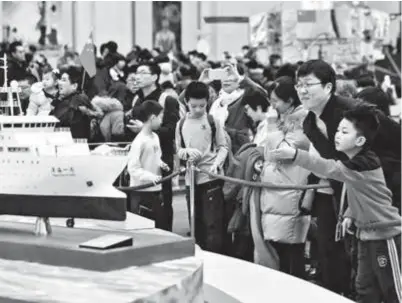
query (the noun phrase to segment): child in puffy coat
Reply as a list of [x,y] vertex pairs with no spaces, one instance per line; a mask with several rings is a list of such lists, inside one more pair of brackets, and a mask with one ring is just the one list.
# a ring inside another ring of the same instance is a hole
[[29,98],[29,104],[27,110],[26,115],[48,115],[51,110],[51,102],[56,96],[58,92],[57,84],[58,76],[58,71],[56,70],[54,71],[49,68],[47,68],[44,72],[42,81],[33,84],[31,88],[31,94]]
[[118,100],[114,98],[107,97],[103,97],[95,96],[91,102],[94,107],[99,114],[99,128],[102,135],[106,142],[117,141],[124,136],[124,116],[123,107],[122,103]]

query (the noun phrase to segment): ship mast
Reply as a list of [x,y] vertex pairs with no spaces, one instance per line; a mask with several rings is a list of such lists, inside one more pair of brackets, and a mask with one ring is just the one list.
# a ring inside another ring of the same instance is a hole
[[7,68],[8,70],[7,63],[7,57],[5,53],[3,56],[3,58],[0,58],[3,62],[3,66],[0,67],[1,68],[4,70],[4,82],[3,87],[6,91],[7,87],[7,81],[8,83],[7,74]]
[[[7,72],[8,68],[7,59],[7,55],[5,54],[4,53],[3,58],[0,58],[3,62],[3,64],[0,68],[4,70],[4,80],[3,87],[0,87],[0,93],[7,93],[7,101],[3,102],[0,98],[0,108],[8,108],[9,111],[12,117],[14,114],[14,104],[13,93],[15,93],[16,94],[17,104],[19,110],[20,116],[22,113],[21,103],[20,101],[19,92],[21,92],[21,88],[18,86],[18,82],[14,81],[13,80],[11,84],[10,82],[10,88],[8,85],[8,81]],[[8,106],[3,103],[7,103],[8,101]]]

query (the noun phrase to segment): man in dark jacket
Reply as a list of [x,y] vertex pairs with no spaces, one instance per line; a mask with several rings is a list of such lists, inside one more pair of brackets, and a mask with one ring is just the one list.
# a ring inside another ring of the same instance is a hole
[[[344,159],[345,155],[336,151],[334,140],[338,125],[345,111],[352,108],[358,104],[357,100],[344,98],[335,95],[336,83],[336,77],[335,72],[330,65],[321,60],[310,60],[301,65],[297,73],[297,81],[296,88],[302,104],[309,112],[303,124],[304,132],[312,143],[311,152],[316,153],[327,159]],[[335,292],[346,294],[350,293],[350,264],[345,252],[343,243],[335,241],[335,231],[338,218],[341,189],[341,183],[330,180],[326,180],[322,178],[319,183],[331,185],[329,189],[318,190],[315,198],[314,205],[318,228],[318,246],[323,286]],[[401,144],[401,130],[398,124],[380,113],[380,128],[372,148],[380,158],[388,182],[392,183],[400,172]],[[400,163],[390,171],[392,166],[388,163]]]
[[[178,100],[170,96],[163,94],[159,86],[157,85],[161,71],[159,65],[152,63],[142,63],[135,69],[135,81],[139,89],[135,95],[132,104],[132,110],[126,115],[127,129],[133,133],[134,137],[142,129],[142,123],[138,120],[139,112],[139,106],[146,100],[153,100],[158,101],[164,108],[164,112],[162,124],[160,128],[157,132],[160,142],[162,154],[162,160],[171,167],[171,172],[163,173],[164,177],[172,172],[174,163],[175,146],[174,148],[176,123],[179,121],[179,105]],[[172,230],[173,217],[172,198],[173,200],[172,183],[170,180],[162,184],[163,203],[166,217],[162,219],[164,223],[163,229],[170,231]],[[134,72],[130,72],[127,77],[129,77]]]
[[64,127],[69,127],[73,138],[77,138],[90,139],[90,119],[89,112],[93,109],[88,97],[84,94],[79,92],[79,86],[81,82],[81,78],[82,72],[80,68],[74,67],[70,67],[64,70],[61,70],[61,77],[58,83],[59,87],[59,97],[52,102],[53,110],[49,113],[60,120],[59,126]]

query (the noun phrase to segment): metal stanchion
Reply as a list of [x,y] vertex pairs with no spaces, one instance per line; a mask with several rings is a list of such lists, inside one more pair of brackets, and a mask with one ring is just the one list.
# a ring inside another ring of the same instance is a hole
[[189,162],[190,183],[190,220],[191,236],[194,240],[195,238],[195,172],[195,167],[193,162]]

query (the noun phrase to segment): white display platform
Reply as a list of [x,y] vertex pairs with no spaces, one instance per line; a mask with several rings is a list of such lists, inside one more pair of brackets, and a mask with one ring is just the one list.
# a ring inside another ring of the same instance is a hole
[[[79,228],[83,228],[105,230],[131,230],[148,229],[152,229],[156,227],[154,221],[129,212],[127,212],[126,215],[127,217],[125,221],[110,221],[106,220],[86,219],[80,219],[78,218],[74,219],[75,223],[74,227]],[[27,223],[35,224],[36,217],[19,216],[5,215],[0,215],[0,221]],[[67,218],[50,218],[51,225],[56,226],[61,226],[65,227]]]
[[258,302],[287,303],[301,302],[312,303],[318,302],[333,303],[352,303],[352,301],[311,283],[268,268],[248,262],[204,251],[197,250],[196,257],[199,253],[203,261],[204,269],[204,298],[207,303],[254,303]]

